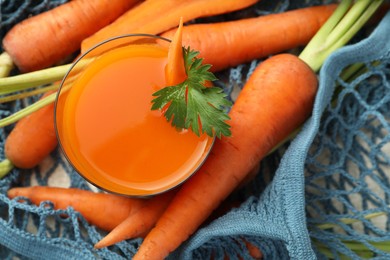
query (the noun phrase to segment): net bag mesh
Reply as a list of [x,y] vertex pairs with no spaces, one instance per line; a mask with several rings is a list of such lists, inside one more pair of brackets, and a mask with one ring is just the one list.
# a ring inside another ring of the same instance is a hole
[[[390,46],[388,42],[390,33],[390,16],[386,15],[378,26],[368,28],[355,37],[351,43],[328,58],[319,74],[319,88],[312,115],[296,137],[263,160],[256,176],[252,181],[233,193],[227,200],[240,201],[240,206],[232,209],[203,226],[168,258],[175,259],[222,259],[227,255],[232,259],[253,259],[247,249],[248,241],[261,250],[264,259],[342,259],[346,256],[353,259],[367,258],[390,259],[390,139]],[[64,210],[55,210],[51,201],[44,201],[38,207],[26,200],[10,199],[5,195],[10,187],[39,185],[75,187],[99,192],[78,175],[68,164],[60,151],[56,150],[37,167],[26,172],[16,169],[0,181],[0,259],[110,259],[130,259],[142,242],[141,238],[124,241],[108,248],[97,250],[92,247],[107,233],[91,225],[80,214],[70,207]],[[28,17],[62,4],[66,0],[52,1],[4,0],[1,4],[1,38],[15,24]],[[227,20],[245,16],[264,15],[333,1],[272,1],[264,0],[250,8],[233,14],[215,17],[210,20]],[[218,73],[217,85],[224,89],[233,101],[254,69],[263,60],[259,59]],[[0,117],[3,118],[34,101],[35,97],[0,105]],[[0,159],[4,159],[4,142],[13,126],[0,129]],[[347,81],[343,79],[343,71],[353,64],[360,64],[359,72]]]

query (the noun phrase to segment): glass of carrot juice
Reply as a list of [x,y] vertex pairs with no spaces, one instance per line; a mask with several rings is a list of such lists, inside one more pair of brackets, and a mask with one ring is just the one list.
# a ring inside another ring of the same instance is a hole
[[191,130],[177,129],[169,123],[160,111],[151,111],[152,94],[165,86],[165,70],[168,48],[157,42],[169,40],[151,35],[126,35],[111,39],[94,47],[77,60],[62,81],[55,104],[55,127],[61,149],[68,161],[79,174],[92,184],[106,191],[123,195],[136,196],[146,196],[158,194],[176,187],[192,175],[201,165],[206,158],[215,139],[204,134],[198,137]]

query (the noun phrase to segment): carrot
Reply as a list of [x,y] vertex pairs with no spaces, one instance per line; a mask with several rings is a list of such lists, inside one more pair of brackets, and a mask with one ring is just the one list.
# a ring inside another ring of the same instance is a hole
[[150,231],[164,211],[172,199],[177,190],[173,190],[154,197],[144,204],[142,208],[133,214],[132,214],[126,219],[113,229],[110,233],[97,243],[93,246],[98,249],[109,246],[124,240],[143,236]]
[[[54,125],[54,103],[50,104],[19,120],[5,141],[5,157],[15,166],[19,168],[26,169],[32,168],[36,166],[57,147],[57,140]],[[43,98],[51,94],[51,92],[47,92],[42,98]]]
[[182,44],[182,38],[183,18],[180,18],[179,27],[174,36],[172,41],[169,46],[167,64],[165,68],[165,72],[166,82],[167,86],[171,86],[176,85],[184,81],[186,77],[186,74],[184,62]]
[[67,188],[40,186],[34,186],[30,187],[16,187],[8,190],[8,197],[13,198],[21,196],[27,198],[33,203],[37,205],[44,201],[51,201],[55,209],[65,209],[68,207],[73,207],[73,209],[77,211],[91,224],[95,225],[103,230],[110,231],[122,222],[130,215],[134,213],[145,205],[146,200],[126,197],[107,193],[96,193],[91,191],[83,190],[76,188]]
[[[188,46],[199,51],[200,57],[204,58],[204,63],[212,65],[211,71],[218,71],[273,54],[307,44],[309,41],[335,9],[336,5],[326,5],[322,6],[310,7],[275,14],[265,15],[263,16],[232,21],[207,24],[195,24],[184,26],[183,31],[183,45]],[[166,38],[171,39],[177,29],[173,29],[160,35]]]
[[[251,257],[251,259],[255,260],[259,260],[263,258],[263,255],[260,249],[250,242],[244,238],[242,238],[242,242],[244,243],[245,249]],[[240,255],[235,255],[233,259],[245,260],[245,258]],[[225,253],[224,257],[222,258],[225,260],[230,260],[233,258],[229,257],[229,253]],[[216,260],[215,253],[216,252],[212,252],[212,254],[210,260]]]
[[138,33],[159,34],[176,26],[179,18],[183,16],[183,23],[196,18],[226,13],[247,7],[257,2],[259,0],[183,0],[179,1],[175,0],[153,0],[151,1],[146,1],[128,11],[114,22],[94,34],[93,36],[89,37],[82,42],[81,48],[83,52],[100,42],[109,38],[123,34]]
[[265,61],[255,70],[243,89],[229,114],[231,118],[230,122],[232,134],[230,138],[217,139],[209,157],[199,171],[189,180],[184,184],[150,233],[146,237],[133,259],[162,259],[174,250],[196,230],[208,216],[234,189],[269,151],[305,121],[310,114],[317,87],[317,79],[311,68],[294,55],[286,54],[279,54]]
[[79,0],[74,0],[57,7],[53,9],[27,19],[16,25],[7,33],[2,42],[5,50],[11,57],[16,66],[23,72],[32,71],[48,67],[60,61],[80,48],[81,41],[92,34],[110,23],[130,8],[140,1],[138,0],[105,0],[101,1]]
[[250,242],[246,240],[244,240],[244,242],[249,254],[250,254],[253,259],[262,259],[263,257],[263,255],[260,249]]

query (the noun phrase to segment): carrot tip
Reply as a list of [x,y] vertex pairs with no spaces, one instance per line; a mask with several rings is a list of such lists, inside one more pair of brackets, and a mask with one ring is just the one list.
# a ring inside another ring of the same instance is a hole
[[110,234],[110,233],[108,234],[95,244],[94,247],[95,249],[99,249],[107,247],[112,245],[117,241],[112,242],[112,240]]
[[103,240],[101,240],[94,245],[94,249],[100,249],[106,246],[102,245],[101,241]]
[[166,66],[166,77],[167,85],[174,85],[178,84],[182,82],[186,79],[186,74],[183,55],[182,46],[182,37],[183,21],[183,17],[180,17],[179,25],[177,30],[170,44],[168,51],[168,62]]

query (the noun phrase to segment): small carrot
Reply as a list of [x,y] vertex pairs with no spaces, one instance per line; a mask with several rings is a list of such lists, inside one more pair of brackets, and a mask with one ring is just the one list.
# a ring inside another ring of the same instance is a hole
[[167,64],[165,68],[166,85],[171,86],[176,85],[184,81],[186,77],[186,73],[185,68],[183,55],[182,38],[183,19],[180,18],[179,26],[169,46]]
[[173,190],[154,197],[145,203],[143,207],[133,214],[129,215],[129,217],[122,222],[117,226],[107,235],[94,246],[94,247],[98,249],[106,247],[114,244],[124,240],[143,236],[149,232],[153,227],[168,205],[176,192],[176,190]]
[[23,72],[32,71],[48,67],[60,61],[80,48],[81,41],[100,29],[109,24],[130,8],[137,4],[141,0],[107,0],[101,1],[79,0],[74,0],[57,7],[53,9],[27,19],[13,27],[6,35],[3,40],[3,47],[10,56],[18,68]]
[[73,209],[77,211],[91,224],[95,225],[103,230],[110,231],[126,219],[129,215],[133,214],[143,207],[148,200],[132,198],[106,193],[96,193],[91,191],[83,190],[76,188],[67,188],[40,186],[32,186],[30,187],[16,187],[8,190],[8,197],[12,199],[20,196],[28,198],[33,203],[37,205],[44,201],[51,201],[55,209],[65,209],[68,207],[73,207]]
[[[7,137],[5,143],[5,157],[16,167],[24,169],[29,169],[35,167],[57,147],[57,140],[54,125],[54,102],[48,105],[23,118],[17,122],[15,126]],[[48,96],[52,92],[47,92],[42,98]]]
[[146,237],[134,259],[163,259],[193,233],[219,204],[245,178],[247,174],[271,149],[305,121],[310,114],[317,87],[317,77],[305,63],[295,56],[288,54],[281,54],[271,58],[264,62],[255,70],[243,89],[229,114],[232,136],[228,138],[217,139],[207,160],[198,172],[184,184],[150,233]]
[[[263,257],[263,255],[260,249],[246,239],[242,238],[242,242],[244,243],[245,249],[251,257],[251,259],[256,260],[261,260]],[[247,258],[245,258],[240,255],[234,255],[234,257],[233,259],[245,260]],[[230,260],[232,259],[229,255],[228,253],[225,253],[223,260]],[[216,252],[212,252],[212,254],[210,260],[216,260],[215,253]]]
[[246,240],[244,240],[244,242],[249,254],[250,254],[252,258],[258,260],[263,258],[263,254],[262,254],[261,250],[252,243]]
[[196,18],[221,14],[241,9],[250,6],[259,0],[183,0],[179,1],[175,0],[154,0],[152,1],[146,1],[128,11],[111,24],[102,29],[83,41],[81,48],[83,52],[100,42],[109,38],[123,34],[138,33],[159,34],[176,26],[180,17],[183,17],[183,23]]
[[[307,44],[309,41],[332,13],[337,5],[325,5],[299,9],[276,14],[271,14],[257,17],[225,22],[205,24],[195,24],[184,26],[183,31],[183,45],[188,46],[199,51],[201,58],[204,58],[204,63],[212,65],[211,71],[218,71],[273,54]],[[171,39],[177,29],[173,29],[160,35],[166,38]]]

